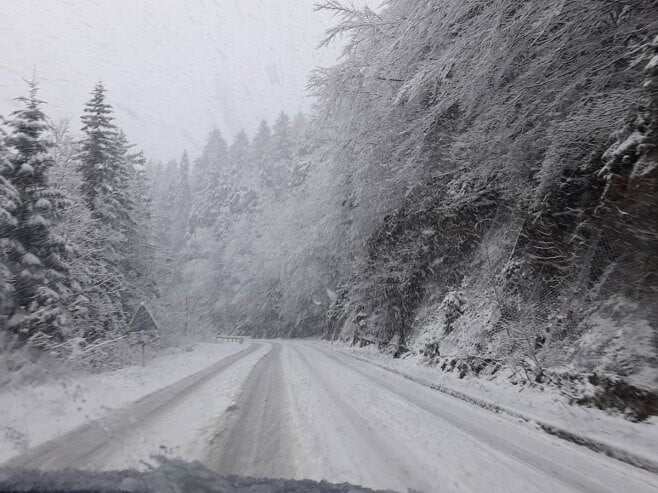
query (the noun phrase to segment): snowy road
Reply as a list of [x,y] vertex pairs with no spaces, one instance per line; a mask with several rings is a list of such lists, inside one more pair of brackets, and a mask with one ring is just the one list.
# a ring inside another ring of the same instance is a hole
[[134,466],[154,453],[200,461],[222,473],[256,476],[322,479],[404,491],[411,489],[427,492],[460,491],[552,491],[631,492],[658,491],[658,477],[548,435],[514,419],[492,413],[357,360],[320,343],[283,341],[255,345],[224,359],[204,372],[149,396],[121,412],[109,426],[87,425],[16,460],[12,464],[50,469],[70,466],[91,469],[107,469]]

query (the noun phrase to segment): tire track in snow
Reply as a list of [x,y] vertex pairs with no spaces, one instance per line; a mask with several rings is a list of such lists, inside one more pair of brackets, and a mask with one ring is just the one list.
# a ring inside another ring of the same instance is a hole
[[272,343],[272,349],[256,365],[247,379],[236,405],[229,409],[230,416],[211,442],[207,464],[222,474],[232,474],[246,476],[289,478],[295,477],[292,446],[288,408],[285,395],[284,378],[281,360],[282,346],[277,343]]
[[364,485],[376,488],[393,488],[403,492],[412,487],[415,491],[497,491],[496,484],[505,484],[505,491],[542,492],[573,492],[573,488],[553,477],[547,478],[543,473],[498,452],[418,406],[411,400],[380,386],[353,368],[306,344],[294,345],[297,353],[307,353],[303,356],[309,373],[322,376],[315,380],[328,395],[333,405],[332,413],[347,417],[349,421],[360,424],[357,428],[346,433],[348,450],[356,456],[352,469],[345,472],[351,476],[326,478],[334,481],[347,480],[354,483],[353,474],[360,474]]
[[[310,361],[308,355],[295,344],[291,344],[290,348],[300,362],[311,380],[314,392],[325,395],[318,400],[327,406],[332,405],[327,410],[335,420],[336,428],[329,433],[338,433],[344,437],[344,442],[339,443],[340,449],[333,447],[324,450],[323,459],[330,474],[345,467],[342,463],[331,464],[338,456],[343,455],[342,460],[347,454],[349,468],[342,473],[353,476],[348,480],[353,483],[357,478],[367,486],[379,488],[395,488],[403,491],[413,484],[419,486],[419,478],[413,476],[412,469],[408,468],[400,457],[399,450],[394,441],[390,440],[383,429],[376,429],[363,412],[354,406],[350,394],[344,395],[340,389],[332,385],[329,378],[317,369],[317,359]],[[349,479],[346,477],[326,477],[321,479],[341,481]],[[326,426],[330,423],[316,421],[315,426],[320,427]],[[424,484],[423,491],[429,491],[428,484]],[[318,448],[320,454],[322,449]]]
[[178,402],[187,398],[198,388],[256,350],[260,345],[252,344],[243,350],[220,360],[216,363],[165,388],[143,397],[126,408],[117,411],[108,417],[91,422],[35,448],[3,465],[8,468],[51,470],[80,467],[106,447],[110,441],[115,440],[137,428],[145,421],[156,417]]
[[336,364],[347,367],[384,391],[397,395],[437,418],[445,421],[465,434],[479,441],[495,454],[503,454],[521,464],[545,474],[548,480],[557,480],[575,491],[606,492],[615,493],[620,491],[649,492],[658,491],[657,477],[644,471],[593,452],[556,439],[505,416],[501,416],[450,396],[438,392],[399,376],[355,359],[329,350],[318,344],[305,344],[317,353],[333,360]]

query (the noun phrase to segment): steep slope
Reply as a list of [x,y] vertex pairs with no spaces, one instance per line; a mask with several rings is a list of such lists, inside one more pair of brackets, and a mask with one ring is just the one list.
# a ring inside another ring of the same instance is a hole
[[[320,116],[333,147],[331,165],[343,180],[344,219],[335,226],[355,261],[342,265],[342,288],[332,308],[327,333],[391,346],[396,357],[411,349],[448,368],[491,372],[503,365],[518,366],[525,380],[559,380],[567,370],[577,380],[587,379],[642,417],[657,411],[651,392],[658,387],[657,231],[658,171],[656,164],[656,61],[658,14],[656,2],[562,1],[449,1],[439,4],[414,0],[394,0],[381,12],[344,10],[331,1],[327,6],[343,15],[336,32],[350,32],[353,38],[344,61],[314,81],[323,104]],[[592,399],[605,406],[603,393]]]

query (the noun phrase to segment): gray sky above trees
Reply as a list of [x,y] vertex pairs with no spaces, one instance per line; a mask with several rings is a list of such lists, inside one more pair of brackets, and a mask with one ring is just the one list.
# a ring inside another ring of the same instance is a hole
[[316,50],[325,30],[335,22],[330,15],[313,11],[314,0],[0,0],[0,114],[8,114],[16,105],[11,99],[27,91],[22,79],[31,78],[34,65],[41,85],[41,97],[49,102],[46,112],[54,119],[68,117],[75,132],[80,128],[78,116],[96,80],[104,80],[120,125],[132,140],[152,158],[165,160],[178,155],[184,147],[196,155],[211,127],[217,125],[227,137],[244,128],[251,133],[261,118],[273,119],[282,109],[292,114],[307,109],[311,101],[306,95],[305,85],[310,71],[317,66],[331,65],[340,53],[340,45]]

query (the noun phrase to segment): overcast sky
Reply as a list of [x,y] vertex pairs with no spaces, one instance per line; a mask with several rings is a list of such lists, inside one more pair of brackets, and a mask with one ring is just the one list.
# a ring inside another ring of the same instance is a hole
[[326,28],[335,22],[334,17],[313,11],[314,0],[0,0],[0,114],[6,114],[16,106],[12,98],[25,93],[24,77],[30,79],[35,65],[43,99],[47,100],[46,112],[53,118],[68,117],[74,130],[78,132],[81,109],[96,81],[101,80],[107,85],[109,102],[114,106],[118,122],[130,139],[144,149],[148,157],[164,161],[178,156],[185,147],[194,155],[198,153],[209,130],[216,125],[229,138],[242,127],[251,134],[262,117],[273,120],[282,109],[292,114],[309,107],[305,86],[310,71],[317,66],[330,65],[336,61],[341,47],[316,50]]

